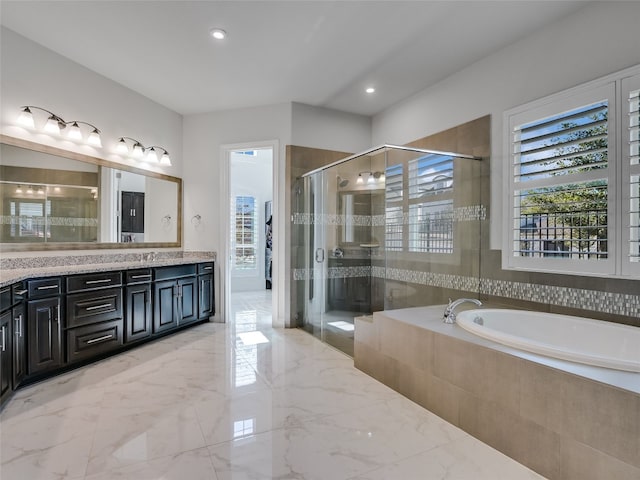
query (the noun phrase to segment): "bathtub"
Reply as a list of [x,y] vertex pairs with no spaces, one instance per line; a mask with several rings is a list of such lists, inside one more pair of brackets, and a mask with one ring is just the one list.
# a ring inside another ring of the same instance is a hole
[[585,364],[632,372],[640,372],[640,328],[580,317],[520,310],[502,309],[473,309],[457,313],[456,323],[462,328],[478,336],[515,348],[543,355]]

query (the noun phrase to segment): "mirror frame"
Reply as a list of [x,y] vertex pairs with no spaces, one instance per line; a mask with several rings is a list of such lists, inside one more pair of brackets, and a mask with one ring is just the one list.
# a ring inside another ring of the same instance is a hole
[[78,153],[1,134],[0,143],[82,162],[112,168],[172,182],[177,183],[177,226],[178,238],[176,242],[109,243],[91,242],[55,242],[38,244],[34,243],[25,244],[13,243],[0,243],[0,251],[5,252],[72,250],[134,249],[145,248],[178,248],[182,246],[183,235],[182,222],[183,184],[181,178],[150,171]]

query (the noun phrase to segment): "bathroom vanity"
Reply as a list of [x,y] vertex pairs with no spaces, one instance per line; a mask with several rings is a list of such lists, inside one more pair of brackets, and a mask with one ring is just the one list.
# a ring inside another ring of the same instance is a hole
[[99,264],[41,269],[41,276],[34,275],[31,270],[4,272],[0,287],[0,406],[5,404],[17,388],[118,353],[141,344],[208,320],[215,314],[214,291],[214,262],[201,259],[174,259],[150,264],[123,263]]

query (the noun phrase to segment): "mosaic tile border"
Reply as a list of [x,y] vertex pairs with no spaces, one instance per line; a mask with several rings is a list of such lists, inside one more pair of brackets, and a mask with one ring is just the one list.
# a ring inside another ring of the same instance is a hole
[[88,227],[98,227],[98,218],[55,217],[42,217],[20,216],[2,215],[0,218],[0,224],[7,225],[20,225],[23,221],[28,220],[35,225],[42,226],[46,225],[59,226]]
[[[386,215],[353,215],[331,214],[294,213],[292,216],[292,224],[297,225],[327,225],[336,226],[340,225],[369,226],[384,226],[386,223]],[[484,205],[471,205],[454,208],[451,212],[440,212],[441,218],[450,218],[455,222],[463,222],[470,221],[485,220],[487,210]],[[407,225],[415,223],[415,217],[411,216],[408,212],[404,212],[400,218],[402,219],[401,223]],[[400,224],[399,219],[394,218],[394,225]]]
[[[640,295],[627,294],[540,284],[506,281],[464,276],[376,266],[369,267],[337,267],[329,270],[328,278],[345,278],[351,276],[367,276],[416,284],[506,298],[603,313],[640,318]],[[293,272],[293,280],[321,279],[324,275],[322,269],[309,270],[296,268]]]

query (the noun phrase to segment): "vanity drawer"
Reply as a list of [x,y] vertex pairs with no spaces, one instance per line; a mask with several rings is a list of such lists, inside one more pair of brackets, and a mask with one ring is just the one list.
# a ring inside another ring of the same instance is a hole
[[122,288],[110,288],[112,289],[67,295],[67,328],[75,327],[93,323],[122,318]]
[[142,269],[128,270],[125,273],[125,282],[127,285],[132,284],[150,282],[152,278],[151,272],[151,268],[146,268]]
[[62,283],[61,278],[57,277],[52,278],[48,278],[33,280],[29,280],[27,283],[28,296],[30,300],[38,298],[60,295],[62,291]]
[[163,280],[184,277],[188,276],[192,276],[196,274],[196,264],[189,264],[187,265],[171,266],[154,268],[154,280]]
[[208,263],[204,263],[198,264],[198,274],[200,275],[205,274],[209,274],[213,273],[214,263],[212,262],[206,262]]
[[94,357],[112,350],[119,348],[123,345],[123,320],[121,319],[67,330],[67,361],[70,363]]
[[93,289],[118,286],[122,284],[122,277],[121,272],[117,271],[118,272],[104,272],[93,274],[86,274],[67,277],[67,292],[72,292]]

